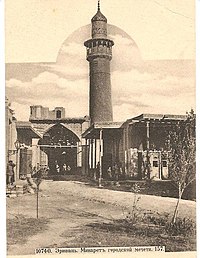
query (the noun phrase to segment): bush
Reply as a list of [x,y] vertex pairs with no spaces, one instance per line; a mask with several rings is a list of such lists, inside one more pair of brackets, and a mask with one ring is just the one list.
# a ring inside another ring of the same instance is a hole
[[[164,233],[170,236],[191,236],[196,234],[196,224],[192,219],[186,218],[182,218],[178,217],[175,223],[172,223],[172,221],[169,213],[160,214],[155,212],[150,211],[144,211],[136,207],[134,207],[134,209],[130,212],[128,214],[124,220],[126,226],[131,227],[138,225],[142,226],[146,225],[146,229],[147,229],[152,233],[151,231],[159,228]],[[152,229],[152,227],[153,226],[156,228]]]
[[180,235],[185,236],[189,236],[195,233],[196,229],[196,224],[193,220],[185,218],[177,218],[175,223],[173,223],[171,222],[166,224],[165,229],[166,233],[170,234],[168,235],[176,236]]
[[[134,194],[132,207],[131,211],[129,211],[124,220],[124,226],[130,228],[135,227],[139,224],[141,228],[142,226],[144,232],[146,229],[146,234],[147,236],[149,232],[154,233],[150,231],[160,231],[160,230],[164,231],[167,235],[172,236],[189,236],[193,235],[193,237],[196,233],[196,226],[195,222],[191,219],[187,218],[183,218],[177,217],[176,221],[172,223],[172,220],[170,214],[168,213],[159,214],[158,212],[154,212],[150,210],[145,211],[140,208],[139,206],[139,202],[141,198],[139,195],[140,190],[140,185],[136,183],[135,183],[131,189]],[[143,227],[145,226],[146,228]]]
[[134,194],[133,202],[132,207],[132,208],[131,212],[129,212],[125,219],[127,223],[135,224],[136,223],[140,221],[141,221],[141,210],[138,206],[139,202],[141,197],[139,196],[138,195],[140,191],[140,187],[139,184],[135,183],[132,187],[131,190]]
[[170,215],[169,213],[165,213],[161,215],[161,214],[153,212],[149,211],[151,212],[144,213],[145,217],[144,215],[144,220],[149,224],[153,224],[159,226],[164,226],[168,223],[169,219],[169,215]]

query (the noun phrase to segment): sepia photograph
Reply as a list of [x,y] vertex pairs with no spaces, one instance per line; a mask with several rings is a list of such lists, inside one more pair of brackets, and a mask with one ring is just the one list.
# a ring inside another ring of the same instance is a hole
[[6,146],[5,155],[6,217],[7,257],[35,257],[35,255],[64,256],[93,255],[111,257],[115,255],[122,257],[164,257],[165,253],[170,253],[172,257],[196,257],[196,114],[195,29],[195,1],[183,0],[55,0],[5,0],[5,120]]

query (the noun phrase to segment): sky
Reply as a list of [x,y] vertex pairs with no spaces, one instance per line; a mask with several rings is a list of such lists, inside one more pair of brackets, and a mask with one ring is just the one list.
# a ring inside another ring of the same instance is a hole
[[[115,42],[113,49],[113,58],[111,65],[112,96],[114,117],[114,121],[123,121],[131,117],[144,113],[183,114],[195,106],[195,44],[194,21],[194,1],[186,0],[147,0],[129,0],[125,2],[121,0],[101,0],[101,10],[108,20],[108,25],[109,38]],[[67,0],[17,0],[13,6],[13,0],[7,0],[5,4],[6,42],[6,95],[11,101],[17,120],[29,120],[29,106],[38,104],[52,108],[59,106],[66,107],[66,116],[73,117],[88,115],[88,106],[89,86],[88,75],[89,69],[83,42],[90,37],[90,20],[96,12],[97,0],[79,0],[75,1]]]

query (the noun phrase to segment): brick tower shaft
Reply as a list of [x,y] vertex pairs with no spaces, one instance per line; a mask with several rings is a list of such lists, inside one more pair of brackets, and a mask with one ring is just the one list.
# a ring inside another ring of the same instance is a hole
[[90,80],[90,94],[89,111],[91,122],[91,124],[95,122],[113,121],[112,101],[111,94],[111,89],[110,66],[110,62],[112,58],[112,47],[115,43],[111,40],[107,39],[107,20],[105,16],[100,12],[100,6],[98,1],[98,10],[95,16],[91,19],[92,25],[92,39],[87,40],[84,44],[87,49],[87,60],[89,61],[89,65],[90,73],[89,72]]

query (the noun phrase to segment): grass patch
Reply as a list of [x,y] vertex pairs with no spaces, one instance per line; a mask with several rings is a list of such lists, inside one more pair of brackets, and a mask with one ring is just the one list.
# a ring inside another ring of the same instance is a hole
[[15,244],[23,244],[27,242],[28,238],[34,235],[42,232],[48,228],[48,226],[49,220],[45,218],[38,218],[40,219],[32,218],[28,218],[22,215],[19,215],[11,219],[7,219],[7,243],[8,247]]
[[[85,226],[85,228],[75,234],[73,239],[70,243],[69,241],[62,244],[62,246],[69,247],[101,247],[110,246],[114,247],[121,246],[146,246],[161,245],[166,246],[166,252],[196,251],[196,241],[195,236],[185,237],[181,236],[177,236],[165,235],[162,238],[163,229],[159,226],[148,225],[142,224],[138,224],[131,227],[124,224],[124,221],[114,221],[109,223],[95,223]],[[65,232],[64,236],[68,237],[69,232]]]
[[[91,223],[86,225],[82,228],[77,228],[76,231],[70,232],[67,231],[62,234],[62,236],[67,238],[71,237],[71,240],[63,243],[62,246],[69,247],[101,247],[110,246],[114,247],[121,246],[153,246],[158,245],[165,246],[167,252],[196,251],[196,225],[193,224],[192,221],[183,219],[178,220],[175,228],[169,228],[168,216],[164,215],[152,214],[153,215],[143,216],[135,222],[132,220],[126,218],[124,219],[114,220],[106,223],[104,222],[99,222]],[[193,229],[187,230],[190,224]]]

